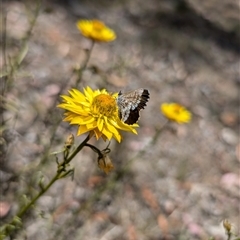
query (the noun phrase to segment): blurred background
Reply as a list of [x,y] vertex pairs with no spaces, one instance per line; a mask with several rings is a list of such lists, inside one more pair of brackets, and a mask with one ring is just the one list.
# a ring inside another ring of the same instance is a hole
[[[240,191],[239,94],[240,78],[239,71],[240,41],[239,0],[150,0],[146,1],[134,0],[111,1],[63,0],[56,1],[23,1],[2,1],[1,34],[1,58],[0,65],[3,73],[8,69],[13,69],[10,73],[10,82],[2,100],[6,107],[1,106],[2,126],[1,131],[0,182],[0,219],[1,223],[8,222],[27,198],[35,195],[38,190],[38,180],[43,177],[46,184],[57,170],[56,159],[49,153],[61,150],[69,133],[76,135],[77,127],[62,123],[55,129],[56,123],[62,117],[63,111],[54,107],[60,102],[59,93],[65,93],[73,86],[76,79],[75,69],[81,65],[91,44],[90,40],[83,37],[76,27],[76,20],[81,19],[99,19],[116,32],[118,38],[110,43],[96,43],[87,68],[84,72],[79,89],[88,86],[94,89],[106,88],[110,92],[126,92],[140,88],[147,88],[150,93],[150,99],[145,110],[142,111],[137,135],[124,133],[124,139],[120,144],[112,140],[110,146],[111,151],[110,156],[114,165],[113,171],[107,175],[97,167],[97,155],[87,148],[80,152],[70,164],[75,169],[73,182],[70,177],[57,181],[25,217],[23,226],[14,239],[48,240],[52,239],[91,240],[120,240],[227,239],[222,223],[227,218],[232,224],[234,233],[240,235]],[[159,108],[163,102],[178,102],[192,112],[192,121],[188,124],[179,124],[172,122],[165,126],[153,144],[152,140],[156,135],[156,131],[164,125],[166,121]],[[107,147],[107,142],[92,139],[91,143],[101,149]],[[75,137],[76,144],[80,143],[86,136]]]

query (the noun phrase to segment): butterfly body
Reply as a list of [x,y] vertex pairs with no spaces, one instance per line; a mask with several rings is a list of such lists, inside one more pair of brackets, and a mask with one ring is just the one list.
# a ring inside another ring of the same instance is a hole
[[124,94],[120,91],[117,98],[117,103],[119,110],[119,118],[125,123],[129,125],[131,125],[137,122],[139,118],[139,113],[141,109],[144,109],[149,98],[149,91],[141,88],[125,94]]

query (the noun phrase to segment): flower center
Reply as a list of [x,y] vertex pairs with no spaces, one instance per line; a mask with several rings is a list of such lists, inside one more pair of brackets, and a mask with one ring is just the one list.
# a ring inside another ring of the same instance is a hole
[[107,117],[111,117],[114,115],[115,115],[117,108],[116,101],[112,96],[105,94],[101,94],[97,96],[93,99],[92,105],[92,109],[93,113],[99,115],[99,114],[103,115]]
[[93,28],[98,31],[101,31],[105,26],[103,22],[97,20],[93,20]]
[[176,114],[180,114],[182,110],[182,106],[178,104],[175,104],[175,105],[173,109],[174,113]]

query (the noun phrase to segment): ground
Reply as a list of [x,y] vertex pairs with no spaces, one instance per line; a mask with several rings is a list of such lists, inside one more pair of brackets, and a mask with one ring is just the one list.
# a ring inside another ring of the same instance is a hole
[[[76,27],[76,21],[81,18],[99,18],[116,32],[118,39],[109,43],[95,43],[90,60],[78,88],[82,91],[83,87],[89,86],[94,89],[106,88],[110,92],[126,92],[140,88],[148,89],[150,93],[150,101],[140,115],[138,134],[124,133],[123,140],[120,144],[112,140],[109,147],[114,169],[107,175],[97,167],[97,155],[88,148],[84,148],[71,162],[74,172],[73,180],[69,177],[57,181],[37,202],[31,210],[23,218],[23,225],[13,239],[29,239],[138,240],[183,239],[227,239],[222,223],[226,218],[233,225],[233,233],[240,234],[240,197],[239,88],[240,81],[239,70],[239,6],[237,1],[201,1],[197,0],[179,1],[127,1],[115,2],[101,1],[45,1],[36,12],[36,5],[21,1],[4,1],[2,5],[7,17],[7,26],[2,17],[1,63],[2,73],[6,70],[5,61],[10,66],[9,58],[15,59],[21,48],[20,63],[15,66],[3,98],[1,138],[1,188],[0,209],[1,225],[10,221],[18,209],[39,191],[39,178],[46,185],[57,170],[56,157],[52,153],[61,150],[69,133],[75,134],[75,145],[79,144],[86,136],[76,137],[77,127],[61,122],[55,131],[57,121],[63,117],[63,111],[55,106],[60,102],[59,93],[67,94],[76,81],[76,71],[84,60],[91,43],[89,39],[84,38]],[[160,111],[160,105],[165,102],[178,102],[192,112],[192,121],[186,125],[167,121]],[[91,139],[90,143],[101,149],[105,148],[109,142]],[[27,36],[33,16],[37,16],[31,35]],[[6,47],[4,48],[4,26],[6,26]]]

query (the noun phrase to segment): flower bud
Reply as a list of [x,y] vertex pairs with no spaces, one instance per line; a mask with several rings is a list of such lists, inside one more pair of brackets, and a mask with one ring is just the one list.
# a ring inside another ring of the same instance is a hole
[[109,154],[104,153],[101,157],[98,158],[98,165],[101,170],[103,170],[107,175],[111,170],[112,172],[112,170],[114,167],[111,160],[108,155]]
[[71,134],[69,134],[65,142],[65,147],[68,149],[72,148],[71,147],[74,143],[74,136],[71,132]]

